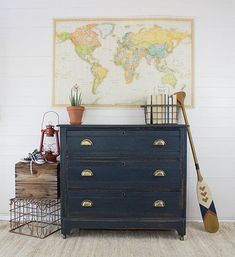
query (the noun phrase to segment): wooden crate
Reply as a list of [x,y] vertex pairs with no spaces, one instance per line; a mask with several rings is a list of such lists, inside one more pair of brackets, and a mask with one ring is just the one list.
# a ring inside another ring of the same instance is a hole
[[15,198],[23,198],[40,199],[44,198],[49,199],[55,199],[59,198],[59,163],[47,163],[39,165],[33,163],[32,169],[33,173],[31,174],[30,168],[30,164],[26,163],[18,162],[15,166]]

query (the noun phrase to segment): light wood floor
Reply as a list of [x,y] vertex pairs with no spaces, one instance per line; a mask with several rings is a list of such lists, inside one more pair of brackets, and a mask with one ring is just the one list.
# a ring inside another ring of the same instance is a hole
[[204,231],[201,223],[187,223],[187,235],[184,242],[179,240],[176,232],[172,231],[112,231],[90,230],[82,230],[78,233],[72,235],[66,239],[63,239],[59,231],[45,239],[39,239],[12,233],[8,233],[9,225],[7,221],[0,221],[0,257],[90,257],[178,257],[235,257],[235,223],[222,223],[220,226],[220,231],[215,234],[210,234]]

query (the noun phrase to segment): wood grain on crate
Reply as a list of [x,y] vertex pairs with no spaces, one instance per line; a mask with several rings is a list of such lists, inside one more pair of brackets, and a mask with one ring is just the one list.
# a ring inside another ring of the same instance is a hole
[[41,165],[33,164],[32,169],[32,174],[30,168],[30,164],[18,162],[15,166],[15,196],[18,198],[48,198],[52,199],[58,198],[59,195],[58,182],[59,163],[48,163]]

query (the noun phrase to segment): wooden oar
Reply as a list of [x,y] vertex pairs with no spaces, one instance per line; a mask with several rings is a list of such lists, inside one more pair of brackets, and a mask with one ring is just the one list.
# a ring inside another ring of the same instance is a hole
[[219,228],[219,224],[217,215],[215,207],[210,190],[204,179],[201,174],[195,149],[192,137],[191,132],[186,113],[184,105],[184,100],[186,95],[185,92],[178,92],[174,94],[177,96],[177,101],[181,107],[183,115],[187,130],[188,136],[190,143],[197,174],[197,195],[200,208],[205,230],[211,233],[213,233],[217,232]]

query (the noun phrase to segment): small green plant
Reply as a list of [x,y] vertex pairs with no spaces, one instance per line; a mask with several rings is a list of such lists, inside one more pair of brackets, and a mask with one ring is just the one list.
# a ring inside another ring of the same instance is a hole
[[82,97],[81,92],[79,89],[79,87],[77,84],[71,88],[70,96],[69,97],[71,105],[72,106],[80,106],[82,101]]

